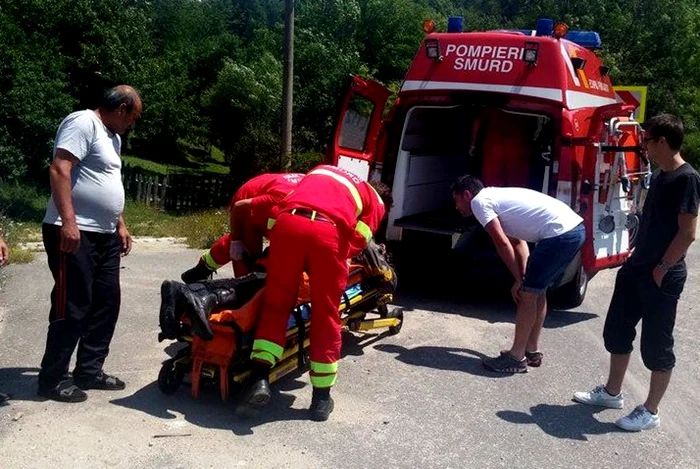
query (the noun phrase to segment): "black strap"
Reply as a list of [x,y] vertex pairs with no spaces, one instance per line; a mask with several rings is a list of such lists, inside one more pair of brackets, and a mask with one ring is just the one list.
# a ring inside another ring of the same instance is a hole
[[349,311],[351,306],[349,297],[346,292],[345,290],[343,293],[343,302],[344,300],[346,307],[345,312],[347,315]]
[[301,307],[297,307],[293,309],[293,314],[298,330],[298,369],[302,369],[306,364],[306,359],[304,351],[305,331],[305,324],[301,310]]

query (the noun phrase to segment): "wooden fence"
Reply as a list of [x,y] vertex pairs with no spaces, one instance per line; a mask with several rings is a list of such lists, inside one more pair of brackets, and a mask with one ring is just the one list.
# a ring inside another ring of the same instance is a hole
[[126,194],[139,202],[164,210],[182,212],[227,206],[233,193],[233,186],[234,182],[231,178],[222,176],[202,176],[178,174],[160,175],[145,172],[137,168],[125,165],[122,170],[123,182]]

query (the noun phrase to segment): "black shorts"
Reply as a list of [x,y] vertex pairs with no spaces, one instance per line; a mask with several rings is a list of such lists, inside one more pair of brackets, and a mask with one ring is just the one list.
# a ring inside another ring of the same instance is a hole
[[651,268],[624,264],[618,272],[613,295],[606,318],[604,329],[604,339],[606,350],[612,354],[629,354],[633,349],[633,344],[636,334],[636,326],[641,318],[642,326],[640,344],[642,358],[646,367],[653,371],[670,371],[675,365],[675,356],[673,350],[674,341],[673,334],[678,300],[683,290],[687,274],[685,262],[683,261],[670,269],[664,277],[660,288],[652,279]]

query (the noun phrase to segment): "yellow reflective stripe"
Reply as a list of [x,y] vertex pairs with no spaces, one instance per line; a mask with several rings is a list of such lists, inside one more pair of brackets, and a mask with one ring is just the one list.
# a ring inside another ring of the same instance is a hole
[[376,196],[379,203],[380,203],[383,207],[384,203],[380,195],[374,187],[370,184],[368,184]]
[[281,358],[284,351],[283,347],[273,342],[267,340],[261,339],[256,339],[253,344],[253,354],[261,352],[267,352],[277,359]]
[[357,224],[355,229],[358,232],[364,237],[367,243],[369,243],[369,242],[372,237],[372,232],[370,228],[367,224],[360,220]]
[[310,368],[312,372],[317,373],[324,374],[337,373],[338,366],[338,362],[332,363],[322,363],[311,361],[310,364]]
[[255,351],[251,353],[251,359],[255,359],[257,360],[266,362],[273,366],[276,364],[277,359],[270,353],[266,351]]
[[267,229],[270,230],[274,225],[277,219],[269,218],[267,222]]
[[363,205],[361,197],[359,192],[355,186],[345,177],[328,170],[324,169],[318,169],[310,172],[309,174],[316,174],[328,176],[333,178],[347,187],[356,203],[356,216],[358,216],[362,213],[363,209]]
[[209,269],[213,270],[218,270],[222,265],[215,262],[211,254],[210,250],[206,250],[201,257],[202,261],[203,260]]
[[334,374],[318,376],[310,374],[310,380],[313,387],[318,388],[326,388],[334,386],[336,382],[337,378],[337,374]]

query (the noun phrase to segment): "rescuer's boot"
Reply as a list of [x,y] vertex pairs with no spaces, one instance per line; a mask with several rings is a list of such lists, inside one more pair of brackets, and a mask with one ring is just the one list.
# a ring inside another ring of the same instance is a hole
[[159,319],[162,337],[166,339],[177,339],[180,328],[180,319],[184,311],[183,307],[184,303],[183,288],[186,288],[186,285],[175,281],[165,280],[161,286],[161,303]]
[[256,360],[252,360],[252,369],[251,374],[248,380],[247,388],[242,399],[243,403],[253,407],[265,407],[270,401],[271,397],[271,393],[269,385],[269,373],[271,368],[269,364],[261,362]]
[[315,421],[324,421],[328,420],[330,414],[334,408],[334,402],[330,394],[330,388],[313,388],[312,400],[309,411],[311,419]]
[[225,278],[227,279],[207,280],[186,285],[182,289],[184,300],[184,307],[192,313],[193,325],[193,329],[198,336],[205,340],[209,340],[213,339],[213,332],[209,324],[208,318],[212,310],[216,307],[221,307],[235,303],[237,296],[235,287],[238,283],[235,279]]
[[215,270],[210,269],[206,264],[206,263],[200,260],[197,265],[181,274],[181,278],[184,283],[189,284],[197,282],[211,278]]

